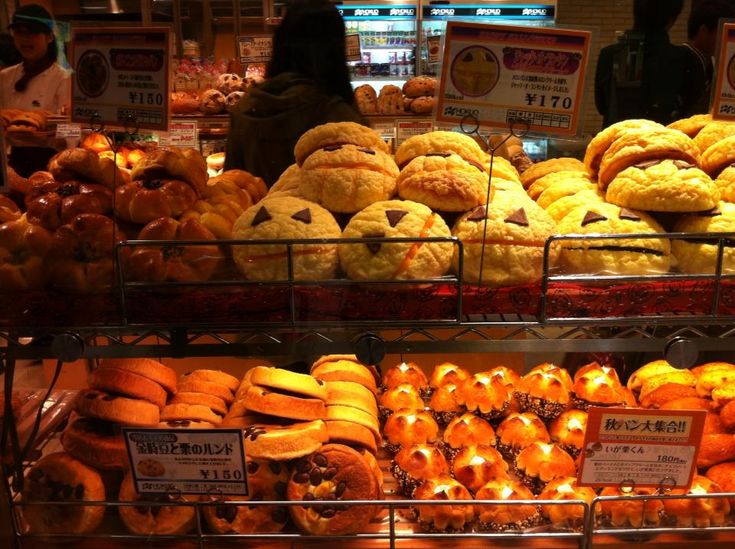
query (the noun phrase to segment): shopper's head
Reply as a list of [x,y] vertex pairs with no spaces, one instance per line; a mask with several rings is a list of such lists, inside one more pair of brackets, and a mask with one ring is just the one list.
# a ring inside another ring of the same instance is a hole
[[25,61],[35,63],[47,59],[55,62],[59,54],[53,31],[54,24],[53,19],[49,13],[43,6],[36,4],[28,4],[18,8],[14,14],[8,28],[13,38],[15,46]]
[[673,25],[683,9],[684,0],[634,0],[634,29],[643,32],[651,32],[668,30]]
[[693,5],[688,19],[687,30],[688,39],[701,51],[705,54],[710,56],[714,55],[716,47],[716,42],[719,20],[723,18],[735,18],[735,9],[730,2],[722,0],[702,0]]
[[325,0],[294,0],[288,7],[284,19],[274,34],[272,58],[268,67],[267,76],[272,77],[285,72],[296,72],[313,79],[325,92],[340,96],[352,103],[352,90],[346,61],[345,46],[345,29],[343,19],[334,5]]

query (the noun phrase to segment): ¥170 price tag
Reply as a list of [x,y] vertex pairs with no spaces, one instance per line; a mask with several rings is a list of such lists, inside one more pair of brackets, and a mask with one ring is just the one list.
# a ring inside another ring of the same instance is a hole
[[555,109],[559,108],[566,109],[571,109],[573,104],[572,98],[568,96],[551,95],[531,93],[527,93],[525,97],[525,102],[527,106],[533,106],[546,107],[548,106]]
[[242,431],[238,429],[133,429],[124,428],[123,432],[126,444],[135,487],[138,492],[155,494],[175,492],[186,494],[197,494],[248,495]]

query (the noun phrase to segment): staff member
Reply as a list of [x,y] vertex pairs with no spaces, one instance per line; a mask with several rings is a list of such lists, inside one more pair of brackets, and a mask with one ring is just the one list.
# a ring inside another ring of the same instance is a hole
[[264,82],[252,89],[231,115],[225,160],[225,169],[244,169],[264,179],[270,188],[284,170],[295,161],[293,151],[296,141],[307,130],[324,123],[345,121],[366,122],[356,109],[346,59],[344,22],[336,7],[325,0],[298,0],[289,4],[286,15],[275,33],[273,41],[273,53]]
[[[35,4],[29,4],[18,8],[14,14],[9,28],[14,44],[22,58],[22,62],[0,71],[0,108],[8,108],[26,110],[42,110],[60,114],[68,107],[70,100],[70,74],[57,63],[58,48],[54,33],[54,22],[48,11],[42,6]],[[16,147],[11,150],[10,163],[19,174],[26,177],[34,171],[45,168],[46,164],[55,151],[49,148],[27,147]]]

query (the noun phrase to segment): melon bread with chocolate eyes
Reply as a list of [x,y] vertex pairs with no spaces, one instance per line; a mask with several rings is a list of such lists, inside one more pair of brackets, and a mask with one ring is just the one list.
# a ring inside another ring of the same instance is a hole
[[453,153],[458,155],[470,164],[476,164],[483,172],[486,159],[486,154],[474,139],[461,133],[448,131],[435,131],[410,137],[397,148],[395,155],[395,160],[399,168],[403,169],[413,160],[418,157],[434,153]]
[[670,128],[680,130],[692,138],[695,138],[699,132],[713,121],[712,114],[697,114],[690,117],[677,120],[667,125]]
[[[697,234],[735,232],[735,204],[721,201],[716,208],[707,211],[689,214],[681,218],[674,228],[675,232],[693,233],[691,237],[680,239],[674,239],[671,244],[673,253],[678,261],[678,268],[685,273],[694,274],[714,274],[717,266],[719,239],[715,238],[707,238],[703,235],[697,237]],[[725,239],[722,251],[722,273],[729,274],[735,272],[735,249],[730,239]]]
[[294,463],[286,494],[290,501],[315,502],[311,506],[290,506],[289,511],[294,522],[302,531],[315,535],[346,535],[361,532],[380,510],[380,506],[370,505],[357,505],[343,506],[331,503],[319,503],[343,500],[376,500],[382,497],[378,481],[371,465],[360,452],[342,444],[326,444],[317,452],[298,460]]
[[399,171],[391,156],[381,150],[352,144],[336,144],[323,147],[309,155],[301,166],[299,193],[305,198],[321,205],[331,212],[354,213],[375,202],[390,199],[395,192]]
[[313,153],[327,147],[349,144],[374,150],[389,154],[391,149],[378,133],[367,127],[354,122],[334,122],[317,126],[304,133],[297,142],[294,149],[294,155],[298,166],[302,167],[307,158]]
[[282,195],[303,198],[299,190],[301,178],[301,170],[299,166],[294,163],[285,170],[274,184],[268,190],[266,197],[280,196]]
[[23,503],[45,502],[45,505],[30,505],[21,507],[22,519],[29,531],[34,534],[84,534],[94,531],[102,521],[105,510],[104,506],[84,505],[55,505],[55,502],[89,502],[105,500],[105,488],[99,473],[66,453],[59,452],[44,456],[33,465],[27,473],[21,499]]
[[[555,233],[556,225],[549,215],[535,203],[518,199],[515,194],[496,193],[488,207],[480,206],[462,216],[453,227],[453,234],[462,241],[464,254],[463,279],[469,283],[496,286],[503,286],[527,284],[539,281],[542,277],[545,241]],[[552,246],[549,251],[550,266],[555,265],[559,252],[557,246]],[[454,249],[453,266],[455,273],[459,274],[459,247]]]
[[583,162],[587,172],[593,178],[597,178],[603,156],[615,140],[626,133],[630,131],[653,129],[660,129],[664,127],[657,122],[645,119],[629,119],[611,125],[595,135],[587,146]]
[[[560,221],[557,227],[558,234],[567,235],[582,235],[580,239],[559,240],[561,251],[559,266],[564,272],[578,274],[599,274],[603,273],[629,275],[665,273],[669,271],[671,264],[671,245],[667,239],[658,238],[654,235],[664,232],[663,228],[645,213],[619,207],[615,205],[601,202],[579,207],[573,210]],[[614,235],[627,234],[651,234],[651,238],[596,239],[584,235]]]
[[[288,463],[248,458],[246,464],[248,491],[248,496],[226,496],[212,503],[203,507],[203,515],[210,529],[217,534],[237,534],[270,533],[281,531],[290,517],[287,508],[283,506],[265,506],[227,505],[226,502],[234,500],[245,501],[280,501],[286,499],[286,489],[290,474]],[[212,502],[209,497],[202,500]]]
[[[247,209],[237,220],[233,226],[232,238],[246,240],[331,239],[340,237],[340,229],[332,214],[318,204],[299,198],[281,195],[270,197]],[[288,250],[285,244],[232,245],[233,260],[247,279],[260,281],[289,280]],[[291,247],[292,259],[292,275],[295,280],[310,280],[329,279],[335,276],[338,263],[337,244],[314,243],[295,244]]]
[[692,212],[708,210],[714,207],[719,199],[719,193],[716,185],[708,175],[693,164],[682,160],[654,159],[630,166],[619,173],[610,183],[606,191],[606,200],[611,203],[623,207],[648,211],[675,212]]
[[559,158],[554,158],[533,164],[522,173],[520,178],[524,188],[528,189],[539,180],[552,174],[563,172],[571,172],[588,176],[587,170],[584,164],[576,158],[566,157]]
[[454,246],[451,242],[390,242],[370,241],[376,238],[407,238],[450,237],[451,233],[444,220],[425,205],[410,201],[391,200],[375,203],[354,215],[342,233],[343,238],[365,239],[366,242],[339,244],[339,257],[342,268],[351,280],[403,280],[437,278],[444,275],[448,271]]

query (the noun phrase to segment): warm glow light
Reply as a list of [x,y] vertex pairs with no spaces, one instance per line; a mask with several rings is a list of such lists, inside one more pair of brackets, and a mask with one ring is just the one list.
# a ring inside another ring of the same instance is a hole
[[608,380],[607,376],[603,374],[599,374],[592,380],[593,384],[598,385],[603,385],[607,384]]
[[557,488],[557,492],[562,493],[573,494],[574,490],[572,486],[568,483],[567,484],[563,484],[561,485]]
[[501,495],[502,499],[508,499],[513,495],[514,491],[512,487],[508,486],[504,486],[501,492]]
[[470,463],[471,466],[479,466],[485,463],[486,460],[481,456],[477,455],[476,455],[471,458]]
[[518,415],[517,417],[527,426],[531,424],[532,422],[529,418],[524,415]]
[[417,419],[416,415],[412,414],[405,416],[408,423],[411,424],[415,423]]
[[692,494],[701,495],[708,494],[707,489],[701,486],[692,486],[690,490],[691,495]]
[[423,454],[424,456],[429,457],[432,451],[431,449],[427,448],[421,448],[420,447],[419,452]]
[[577,418],[571,418],[568,422],[567,426],[569,430],[577,429],[578,430],[584,430],[584,427],[581,421]]
[[402,362],[398,367],[398,369],[402,372],[406,372],[408,369],[409,371],[409,366],[404,362]]
[[549,455],[550,455],[553,449],[553,445],[547,444],[540,442],[536,442],[537,446],[541,449],[544,454]]

